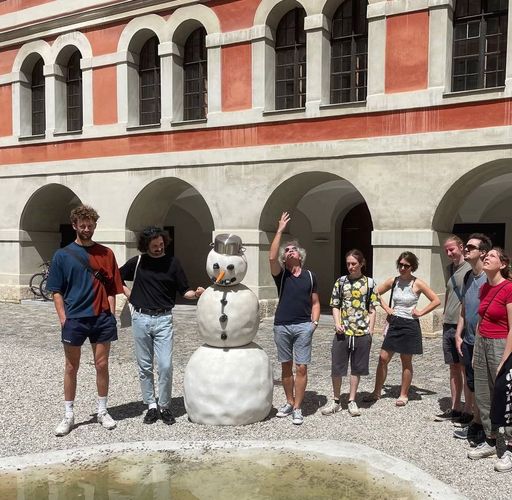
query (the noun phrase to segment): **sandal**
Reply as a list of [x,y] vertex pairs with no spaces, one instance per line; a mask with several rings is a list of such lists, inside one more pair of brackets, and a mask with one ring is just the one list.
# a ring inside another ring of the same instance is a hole
[[398,398],[395,403],[396,406],[398,407],[402,407],[406,406],[408,402],[408,398]]

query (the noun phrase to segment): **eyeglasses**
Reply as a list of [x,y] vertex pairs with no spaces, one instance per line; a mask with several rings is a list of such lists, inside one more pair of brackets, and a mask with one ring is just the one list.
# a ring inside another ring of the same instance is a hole
[[291,246],[293,247],[286,247],[284,250],[285,253],[288,253],[293,251],[297,251],[297,247],[295,246]]
[[479,250],[479,247],[471,244],[467,244],[463,249],[469,252],[473,250]]
[[399,263],[398,266],[398,268],[408,269],[412,267],[410,264],[404,263]]

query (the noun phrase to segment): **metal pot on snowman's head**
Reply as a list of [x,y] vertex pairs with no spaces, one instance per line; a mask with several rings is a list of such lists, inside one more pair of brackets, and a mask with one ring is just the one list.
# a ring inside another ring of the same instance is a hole
[[206,266],[206,270],[212,282],[220,286],[232,286],[240,283],[245,277],[247,270],[247,262],[245,254],[245,247],[243,247],[241,238],[233,234],[220,234],[215,237],[215,241],[210,245],[213,247],[208,256]]

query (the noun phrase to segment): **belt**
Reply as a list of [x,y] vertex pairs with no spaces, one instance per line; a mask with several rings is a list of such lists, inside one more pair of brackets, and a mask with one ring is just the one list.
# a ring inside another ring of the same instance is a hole
[[146,315],[155,316],[169,314],[172,312],[172,309],[165,309],[161,308],[157,309],[151,309],[140,307],[134,307],[135,311]]

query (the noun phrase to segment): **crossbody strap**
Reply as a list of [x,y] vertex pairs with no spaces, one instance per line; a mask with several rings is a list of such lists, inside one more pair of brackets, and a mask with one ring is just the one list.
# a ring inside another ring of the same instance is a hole
[[395,287],[398,281],[399,277],[395,277],[391,288],[391,292],[388,305],[390,309],[392,306],[392,301],[394,290]]
[[142,255],[140,254],[139,254],[134,272],[134,274],[133,278],[132,283],[135,282],[135,277],[136,279],[137,272]]
[[73,257],[82,264],[85,269],[92,274],[95,279],[96,279],[105,286],[108,284],[108,279],[98,270],[94,270],[86,260],[80,255],[76,252],[65,246],[62,250]]
[[502,289],[508,284],[506,283],[510,283],[510,281],[506,280],[502,286],[497,290],[493,296],[489,301],[481,317],[483,321],[488,309],[492,302],[500,291]]

